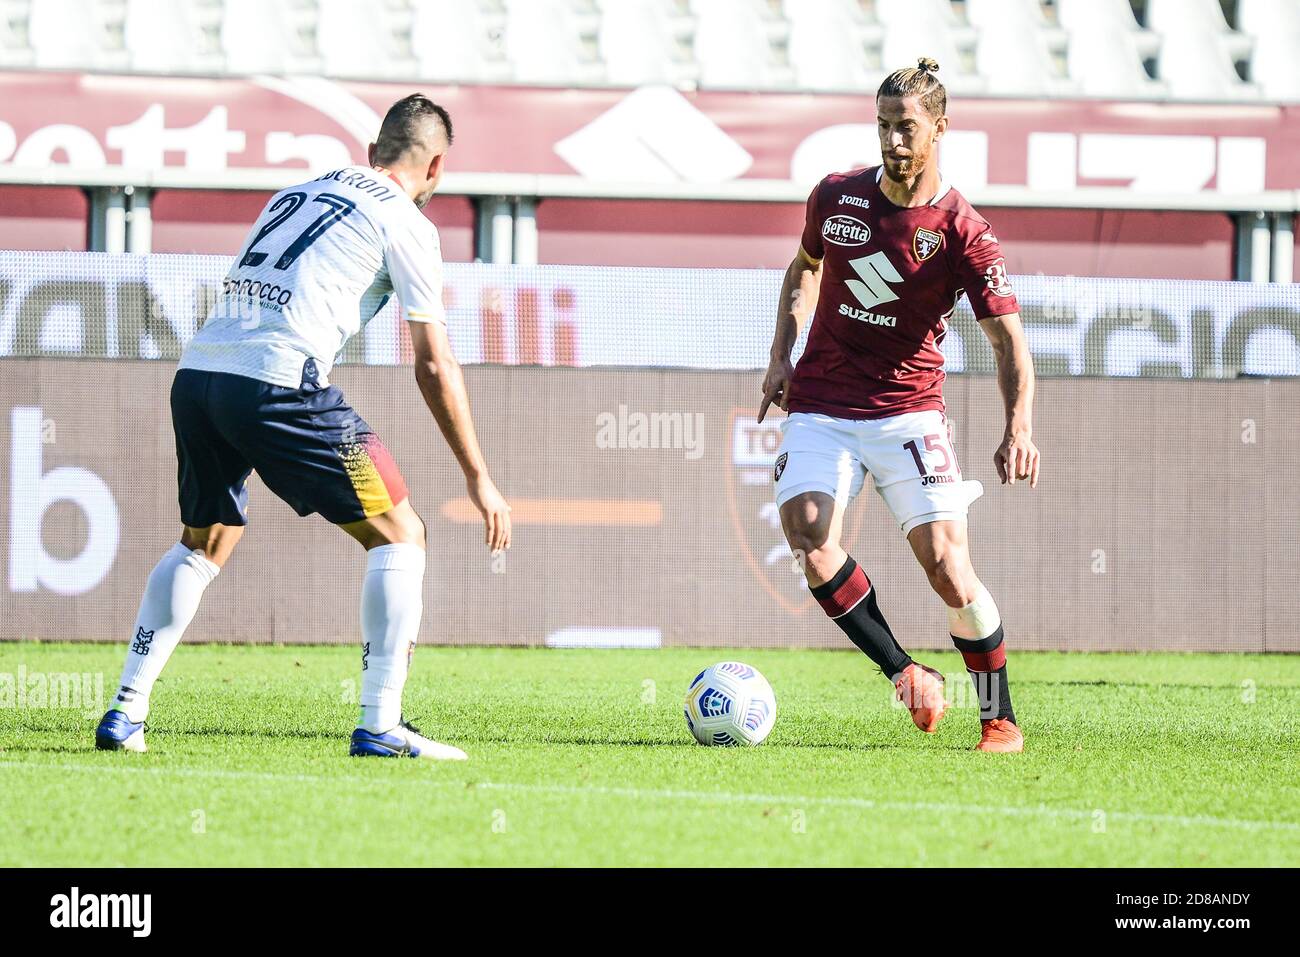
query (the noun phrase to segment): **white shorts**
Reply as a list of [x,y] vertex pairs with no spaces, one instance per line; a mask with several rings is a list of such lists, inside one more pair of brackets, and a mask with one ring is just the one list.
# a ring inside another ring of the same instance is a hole
[[847,507],[860,491],[867,473],[872,474],[875,485],[905,535],[919,525],[941,520],[966,519],[969,504],[983,493],[981,482],[963,481],[945,415],[936,409],[871,420],[850,420],[817,413],[791,413],[782,424],[783,439],[774,470],[777,507],[799,494],[817,491],[833,496],[841,507]]

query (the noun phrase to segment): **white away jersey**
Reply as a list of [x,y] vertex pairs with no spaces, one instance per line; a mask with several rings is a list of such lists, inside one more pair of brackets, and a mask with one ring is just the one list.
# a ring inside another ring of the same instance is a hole
[[328,373],[347,340],[359,331],[396,292],[408,320],[444,322],[440,245],[435,227],[387,175],[358,165],[328,173],[315,180],[280,191],[269,201],[223,282],[223,288],[206,321],[183,354],[178,367],[235,374],[290,388],[301,386],[305,360],[314,358],[320,384],[328,384]]

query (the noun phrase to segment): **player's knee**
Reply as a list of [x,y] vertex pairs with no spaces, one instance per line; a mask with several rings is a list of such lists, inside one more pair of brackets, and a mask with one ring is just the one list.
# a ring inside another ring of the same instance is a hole
[[412,511],[414,518],[412,533],[414,537],[414,543],[418,544],[422,547],[427,547],[427,528],[419,514]]
[[792,552],[798,555],[813,556],[835,544],[831,541],[831,523],[829,515],[792,509],[789,514],[783,514],[783,526],[787,542]]
[[391,534],[393,543],[415,544],[422,548],[426,546],[427,529],[419,515],[411,507],[400,510],[395,516]]
[[244,526],[216,525],[201,528],[184,526],[180,540],[182,545],[195,551],[203,552],[207,558],[219,567],[223,567],[243,535]]
[[963,607],[974,601],[978,596],[979,583],[963,550],[953,550],[937,553],[932,560],[926,563],[926,572],[931,585],[936,594],[950,607]]

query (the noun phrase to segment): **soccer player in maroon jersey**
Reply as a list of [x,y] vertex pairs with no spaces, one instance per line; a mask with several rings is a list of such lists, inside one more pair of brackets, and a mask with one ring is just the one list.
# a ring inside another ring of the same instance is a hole
[[[1003,484],[1038,483],[1039,454],[1031,438],[1033,367],[998,241],[987,222],[940,176],[934,152],[948,125],[945,89],[936,76],[937,62],[923,58],[916,69],[897,70],[883,81],[876,100],[883,165],[825,177],[810,194],[800,251],[786,271],[758,420],[773,403],[788,412],[775,468],[776,496],[786,540],[802,562],[811,593],[846,635],[881,668],[923,732],[934,732],[947,707],[941,673],[914,662],[898,644],[880,609],[874,585],[840,544],[843,513],[870,474],[947,610],[951,637],[974,681],[981,709],[980,751],[1018,752],[1024,747],[1010,699],[1001,621],[996,605],[971,566],[967,542],[967,505],[980,494],[979,482],[963,482],[944,413],[942,337],[963,290],[994,350],[1007,427],[993,459]],[[790,352],[815,302],[815,315],[803,356],[794,368]]]

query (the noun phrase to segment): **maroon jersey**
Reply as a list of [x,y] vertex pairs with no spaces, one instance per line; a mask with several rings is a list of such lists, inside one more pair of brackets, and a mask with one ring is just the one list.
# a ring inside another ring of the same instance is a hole
[[817,412],[848,419],[872,419],[931,409],[943,410],[943,357],[938,347],[961,292],[968,294],[978,320],[1018,312],[1018,304],[1007,278],[1004,257],[990,226],[956,190],[944,186],[928,205],[910,208],[896,207],[879,188],[880,166],[828,176],[810,194],[801,246],[810,258],[824,261],[818,302],[805,349],[792,378],[788,407],[790,412]]

